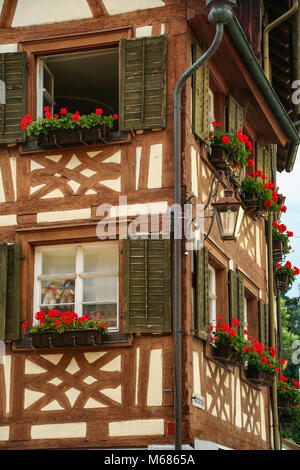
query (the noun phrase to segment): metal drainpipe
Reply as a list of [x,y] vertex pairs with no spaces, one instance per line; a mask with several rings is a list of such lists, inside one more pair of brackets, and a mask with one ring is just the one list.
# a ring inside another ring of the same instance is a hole
[[293,6],[285,13],[280,17],[275,20],[271,23],[267,25],[264,31],[264,70],[267,77],[270,82],[271,79],[271,70],[270,66],[269,47],[269,35],[270,31],[289,18],[297,11],[299,3],[298,0],[293,0]]
[[[181,76],[177,83],[174,94],[174,203],[175,207],[181,208],[181,96],[184,85],[190,76],[206,61],[215,53],[222,39],[224,30],[224,25],[232,19],[233,13],[231,8],[235,6],[236,0],[206,0],[206,5],[211,9],[208,17],[209,21],[216,24],[216,32],[214,40],[209,49]],[[181,431],[182,421],[182,329],[181,302],[181,244],[182,240],[174,237],[174,260],[173,309],[174,321],[173,325],[174,345],[174,428],[174,442],[176,450],[182,450],[182,435]],[[175,220],[175,223],[181,222]]]

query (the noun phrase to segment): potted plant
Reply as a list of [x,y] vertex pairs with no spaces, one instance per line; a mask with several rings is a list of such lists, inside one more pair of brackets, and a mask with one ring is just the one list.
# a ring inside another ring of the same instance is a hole
[[[242,169],[246,166],[252,149],[252,143],[245,134],[244,136],[240,128],[237,134],[230,132],[225,132],[218,130],[209,133],[208,145],[209,149],[209,159],[216,169],[227,173],[230,172],[233,177],[238,178]],[[218,122],[212,122],[216,130],[220,126]]]
[[211,325],[210,330],[211,335],[210,339],[212,346],[212,354],[214,358],[225,364],[230,365],[235,365],[240,366],[243,362],[242,352],[244,344],[244,337],[236,333],[235,327],[239,326],[240,322],[234,318],[233,318],[231,322],[231,326],[224,321],[223,317],[219,317],[216,327]]
[[43,147],[57,146],[60,147],[71,144],[83,144],[87,145],[99,141],[107,141],[109,129],[113,128],[114,123],[118,118],[117,114],[104,116],[101,108],[96,109],[95,111],[87,115],[82,115],[77,111],[73,114],[68,112],[66,108],[61,108],[60,115],[50,113],[48,105],[44,109],[44,117],[38,117],[37,121],[32,121],[32,116],[28,114],[21,120],[20,124],[26,135],[36,137],[38,146]]
[[102,322],[100,318],[92,320],[88,314],[86,314],[80,317],[74,312],[67,311],[63,312],[59,310],[50,310],[47,314],[42,310],[36,313],[34,323],[26,321],[23,324],[24,329],[29,328],[29,331],[25,334],[26,342],[30,346],[38,348],[49,347],[82,346],[102,345],[105,337],[108,333],[107,325]]
[[296,266],[292,267],[291,261],[287,261],[283,266],[279,263],[276,264],[275,279],[277,289],[281,291],[282,292],[286,292],[290,288],[294,281],[297,275],[299,275],[300,271]]
[[281,422],[283,426],[288,427],[292,426],[294,424],[295,420],[296,409],[299,408],[300,398],[300,393],[299,391],[300,383],[294,379],[292,379],[292,382],[289,382],[287,378],[283,376],[280,376],[277,386],[277,395],[278,409]]

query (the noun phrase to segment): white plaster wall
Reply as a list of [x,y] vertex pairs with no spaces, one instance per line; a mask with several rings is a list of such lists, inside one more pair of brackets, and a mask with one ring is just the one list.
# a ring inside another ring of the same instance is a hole
[[19,0],[17,6],[11,27],[19,27],[50,23],[81,19],[93,17],[86,0],[50,0],[52,1],[44,0]]

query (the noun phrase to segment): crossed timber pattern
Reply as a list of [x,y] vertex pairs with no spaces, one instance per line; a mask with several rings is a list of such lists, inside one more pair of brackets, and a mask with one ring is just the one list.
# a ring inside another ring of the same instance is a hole
[[89,194],[98,194],[104,190],[108,191],[119,192],[121,188],[121,151],[115,151],[115,149],[110,148],[95,152],[77,151],[76,152],[68,151],[62,154],[58,154],[36,157],[31,157],[31,171],[30,176],[31,198],[59,197]]
[[61,355],[31,356],[27,360],[27,374],[25,368],[24,387],[25,400],[24,407],[26,412],[46,411],[52,409],[90,408],[121,407],[121,359],[120,352],[111,352],[99,353],[97,358],[86,353],[76,353],[76,357],[72,352]]

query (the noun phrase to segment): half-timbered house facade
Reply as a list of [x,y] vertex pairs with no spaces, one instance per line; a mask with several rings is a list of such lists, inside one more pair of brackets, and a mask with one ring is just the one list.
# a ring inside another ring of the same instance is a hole
[[[173,202],[174,185],[173,166],[173,96],[176,83],[181,75],[211,45],[216,27],[208,21],[208,10],[203,0],[67,0],[61,1],[1,0],[0,25],[0,338],[7,347],[0,368],[0,449],[75,448],[141,448],[174,442],[174,350],[172,319],[172,239],[129,239],[121,236],[122,230],[146,209],[162,217]],[[211,228],[208,209],[204,224],[205,242],[202,250],[186,252],[182,242],[182,440],[193,447],[195,440],[234,449],[274,449],[274,424],[278,423],[269,388],[256,386],[247,380],[243,367],[225,366],[213,357],[209,340],[209,327],[220,314],[227,319],[238,316],[251,334],[271,345],[269,313],[273,298],[268,285],[268,251],[265,218],[245,213],[237,241],[222,241],[216,223]],[[182,110],[182,199],[193,196],[199,204],[206,205],[214,176],[220,176],[208,158],[206,143],[212,120],[219,121],[223,130],[244,131],[255,145],[254,164],[275,179],[277,169],[291,171],[299,139],[288,112],[264,75],[257,35],[263,28],[262,4],[269,8],[269,2],[238,2],[235,19],[225,30],[221,44],[211,60],[202,66],[184,88]],[[64,303],[79,314],[99,311],[109,326],[109,335],[102,346],[33,348],[25,339],[22,324],[48,305],[43,295],[67,284],[74,295]],[[56,112],[63,106],[83,114],[99,107],[119,115],[118,123],[104,140],[63,145],[58,140],[45,147],[40,147],[36,139],[26,137],[19,123],[27,112],[37,119],[47,104]],[[125,198],[128,212],[121,225],[116,223],[116,237],[105,240],[99,236],[99,223],[106,214],[99,209],[103,203],[110,205],[110,217],[123,211]],[[257,22],[249,24],[253,18],[246,5],[257,3]],[[223,195],[224,183],[220,181],[219,195]]]

